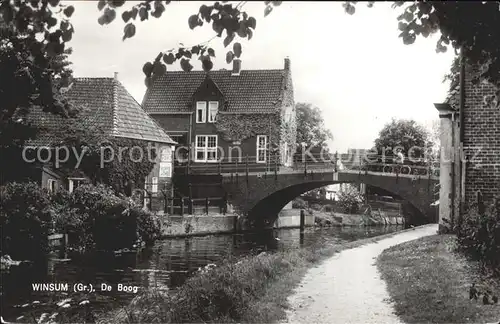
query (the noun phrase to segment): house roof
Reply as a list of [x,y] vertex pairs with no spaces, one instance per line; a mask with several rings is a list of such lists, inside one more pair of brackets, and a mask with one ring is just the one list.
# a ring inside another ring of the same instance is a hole
[[[286,69],[273,69],[271,70],[241,70],[240,75],[232,75],[232,71],[226,70],[210,71],[208,74],[223,94],[226,102],[226,111],[230,112],[251,113],[269,113],[274,112],[279,108],[283,98],[283,92],[285,88]],[[148,90],[145,95],[143,102],[144,109],[151,114],[191,112],[193,96],[206,77],[207,72],[201,71],[192,71],[188,72],[178,71],[169,72],[158,78]]]
[[[143,110],[139,103],[133,98],[119,81],[113,78],[75,78],[66,95],[70,103],[80,110],[79,117],[90,127],[98,127],[107,134],[114,136],[171,144],[176,144],[166,133],[161,126]],[[53,131],[67,120],[59,116],[44,112],[40,109],[35,109],[30,115],[30,119],[37,126],[46,128],[36,140],[32,141],[30,145],[49,145],[55,136]]]

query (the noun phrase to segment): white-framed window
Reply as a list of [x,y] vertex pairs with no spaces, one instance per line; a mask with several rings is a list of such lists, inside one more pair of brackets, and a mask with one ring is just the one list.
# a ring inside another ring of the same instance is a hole
[[267,144],[267,135],[259,135],[257,136],[256,151],[257,159],[257,163],[264,163],[266,162]]
[[85,183],[85,178],[68,178],[68,190],[70,193],[74,191],[76,188]]
[[198,162],[205,162],[206,160],[206,147],[207,145],[206,140],[206,136],[202,136],[198,135],[196,136],[195,149],[195,161]]
[[215,101],[211,101],[209,102],[208,111],[208,122],[210,123],[214,123],[216,120],[216,118],[218,111],[219,102]]
[[157,193],[158,191],[158,177],[152,177],[151,181],[152,183],[151,188],[151,192],[153,193]]
[[205,123],[206,121],[206,117],[207,103],[205,102],[199,101],[198,103],[197,101],[196,112],[196,123]]
[[217,162],[217,142],[218,140],[217,135],[197,135],[195,141],[195,162]]
[[57,187],[56,188],[57,180],[53,179],[48,179],[47,182],[47,188],[49,191],[50,192],[54,193],[56,191]]

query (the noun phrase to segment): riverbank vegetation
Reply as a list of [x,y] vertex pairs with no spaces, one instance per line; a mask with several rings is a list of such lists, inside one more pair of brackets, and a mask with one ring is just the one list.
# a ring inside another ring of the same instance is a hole
[[44,255],[48,250],[48,234],[59,233],[68,235],[68,248],[82,252],[93,250],[115,250],[123,248],[131,248],[138,244],[152,242],[159,236],[160,226],[159,221],[149,212],[142,210],[140,205],[132,200],[117,194],[111,189],[104,185],[83,185],[77,188],[71,193],[61,190],[56,193],[52,194],[33,183],[10,183],[0,188],[0,224],[2,229],[1,246],[2,255],[8,254],[13,260],[30,260]]
[[467,258],[459,250],[457,237],[453,235],[433,235],[395,246],[384,251],[378,259],[377,264],[382,274],[382,278],[386,281],[391,298],[395,303],[396,314],[406,323],[422,323],[426,322],[437,323],[475,323],[498,322],[500,318],[500,304],[483,305],[483,294],[477,299],[469,299],[469,290],[473,282],[480,293],[491,291],[487,298],[489,302],[493,304],[493,296],[500,296],[500,280],[486,274],[482,269],[481,263]]
[[[500,295],[500,199],[496,198],[492,205],[485,209],[479,196],[477,201],[452,229],[455,235],[439,235],[420,239],[391,248],[383,252],[378,261],[378,265],[388,285],[390,294],[395,302],[398,315],[407,323],[434,322],[452,322],[456,323],[500,321],[500,305],[497,300]],[[469,290],[473,283],[480,294],[477,298],[469,299]]]
[[51,223],[50,200],[49,195],[44,191],[35,183],[28,183],[24,184],[16,183],[11,183],[7,185],[0,187],[0,222],[2,233],[1,238],[1,249],[2,255],[7,254],[14,259],[31,259],[44,254],[48,251],[48,246],[47,237],[49,233]]
[[104,324],[112,323],[268,323],[286,319],[287,299],[309,268],[340,251],[376,241],[394,235],[393,233],[380,236],[337,245],[330,243],[321,242],[306,248],[269,253],[262,253],[256,256],[245,257],[237,262],[228,259],[220,265],[209,270],[202,271],[190,278],[172,294],[151,291],[137,297],[126,307],[115,311],[102,317],[99,322]]
[[483,272],[489,273],[494,276],[500,277],[500,197],[497,197],[491,205],[486,209],[479,195],[477,201],[459,223],[456,229],[458,248],[474,260],[480,263]]

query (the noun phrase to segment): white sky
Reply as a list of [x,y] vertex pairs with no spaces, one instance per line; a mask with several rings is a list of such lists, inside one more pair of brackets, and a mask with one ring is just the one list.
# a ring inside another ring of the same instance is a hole
[[[433,104],[445,100],[448,84],[442,84],[443,75],[448,72],[453,56],[452,52],[441,54],[434,53],[437,35],[428,39],[419,38],[412,46],[402,44],[397,27],[397,11],[390,8],[390,3],[377,3],[370,9],[363,3],[358,4],[356,14],[351,16],[344,13],[341,2],[285,2],[264,19],[263,13],[265,6],[263,1],[246,3],[244,9],[257,19],[257,27],[251,41],[241,40],[243,48],[242,69],[258,69],[283,68],[283,57],[290,56],[296,102],[308,102],[321,108],[328,128],[333,132],[334,140],[330,146],[335,150],[344,151],[348,148],[370,148],[379,131],[391,118],[411,118],[426,124],[438,116]],[[136,99],[141,103],[145,90],[142,66],[147,61],[151,61],[160,51],[176,47],[180,41],[188,47],[209,40],[214,34],[210,24],[190,31],[187,21],[190,15],[196,13],[202,2],[185,2],[173,1],[160,19],[152,18],[148,21],[138,23],[135,37],[122,41],[124,23],[120,16],[110,25],[102,26],[97,23],[98,16],[97,1],[71,1],[76,9],[72,21],[76,31],[70,45],[74,51],[71,59],[75,76],[82,77],[113,76],[113,72],[119,72],[119,79]],[[225,61],[225,50],[221,39],[217,38],[210,43],[217,55],[213,69],[231,68]],[[192,60],[196,70],[201,68],[198,60]],[[180,69],[177,62],[172,69]]]

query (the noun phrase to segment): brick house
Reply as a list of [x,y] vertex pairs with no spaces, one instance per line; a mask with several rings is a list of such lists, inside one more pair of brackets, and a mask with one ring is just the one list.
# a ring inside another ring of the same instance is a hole
[[[459,84],[452,85],[450,93],[444,103],[435,104],[440,116],[441,149],[439,219],[441,228],[445,219],[456,221],[460,212],[460,202],[463,201],[465,208],[472,206],[476,201],[478,195],[482,196],[486,205],[492,203],[494,198],[500,195],[500,110],[492,100],[493,96],[497,90],[493,85],[486,82],[472,84],[472,78],[475,71],[468,65],[465,70],[464,89],[464,96],[463,125],[460,125],[460,113],[459,109],[460,97],[460,88]],[[464,152],[466,163],[461,164],[459,152],[461,127],[462,127]]]
[[247,162],[249,171],[271,171],[274,167],[289,166],[293,163],[293,155],[295,151],[296,131],[293,85],[290,67],[290,60],[286,57],[283,69],[259,70],[241,70],[241,60],[234,60],[232,70],[202,71],[170,71],[155,81],[145,94],[142,106],[165,130],[179,145],[176,155],[176,177],[187,172],[191,175],[216,175],[220,172],[234,172],[237,160],[239,164],[239,172],[243,172]]
[[[176,144],[165,132],[142,108],[118,80],[116,73],[114,78],[75,78],[65,96],[71,104],[80,109],[79,119],[90,130],[98,128],[106,136],[129,139],[141,140],[151,143],[157,152],[156,163],[150,174],[142,184],[137,184],[131,189],[143,188],[146,183],[150,191],[157,192],[165,185],[171,183],[173,169],[172,154]],[[31,180],[38,182],[42,187],[52,191],[63,188],[71,192],[80,184],[88,181],[88,177],[78,169],[70,172],[61,170],[48,163],[38,163],[34,161],[35,168],[39,170]],[[39,109],[34,109],[30,116],[34,124],[43,129],[36,139],[27,143],[26,148],[35,150],[45,146],[50,149],[50,144],[60,139],[56,129],[68,121],[59,116],[44,112]]]

